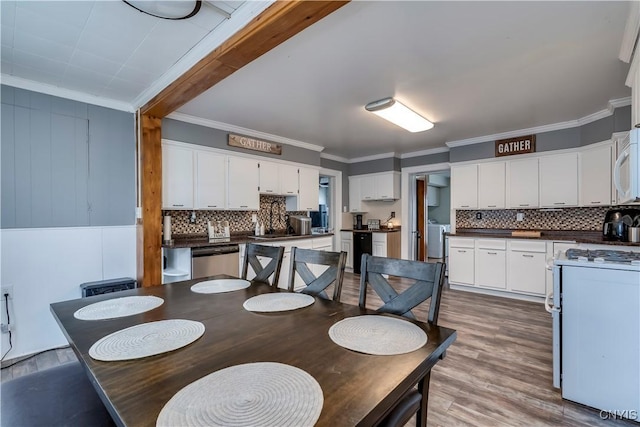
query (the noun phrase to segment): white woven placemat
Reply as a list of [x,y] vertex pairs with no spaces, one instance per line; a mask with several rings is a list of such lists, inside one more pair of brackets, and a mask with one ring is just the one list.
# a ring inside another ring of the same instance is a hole
[[308,306],[315,302],[315,297],[306,294],[292,293],[282,293],[271,293],[258,295],[248,299],[243,304],[243,306],[246,310],[256,312],[274,312],[294,310]]
[[406,353],[419,349],[427,343],[427,334],[420,328],[411,322],[395,318],[379,315],[364,315],[344,319],[333,325],[329,330],[329,337],[337,344],[351,350],[374,355],[393,355]]
[[102,361],[116,361],[136,359],[168,352],[186,346],[199,338],[204,334],[205,328],[202,323],[190,320],[178,319],[160,321],[145,323],[118,331],[104,337],[92,345],[88,354],[94,359]]
[[163,304],[164,299],[154,296],[127,296],[129,297],[116,298],[91,304],[80,309],[74,313],[74,317],[81,320],[102,320],[123,317],[137,314],[149,311]]
[[215,279],[197,283],[190,288],[193,292],[206,294],[217,293],[221,293],[234,291],[244,289],[249,287],[251,283],[249,281],[241,279]]
[[296,367],[274,362],[259,362],[229,367],[208,375],[187,386],[174,395],[162,409],[157,420],[157,427],[194,426],[215,426],[234,427],[238,426],[293,427],[313,426],[319,417],[323,407],[323,395],[320,385],[311,375]]

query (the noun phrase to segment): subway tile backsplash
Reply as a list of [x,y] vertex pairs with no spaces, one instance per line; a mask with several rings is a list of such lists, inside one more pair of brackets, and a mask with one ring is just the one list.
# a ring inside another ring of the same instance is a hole
[[[163,216],[167,215],[171,216],[171,231],[172,235],[189,234],[207,234],[207,221],[225,220],[229,221],[230,231],[234,233],[244,232],[249,233],[253,232],[252,214],[257,214],[259,222],[269,229],[269,220],[271,205],[275,200],[273,215],[273,229],[281,231],[285,229],[284,215],[307,215],[307,211],[286,211],[285,196],[276,196],[260,195],[260,209],[258,212],[254,211],[237,211],[221,210],[217,211],[197,210],[170,210],[162,211]],[[195,213],[195,223],[189,222],[193,211]]]
[[[566,230],[574,230],[597,231],[601,230],[605,215],[611,207],[584,207],[580,208],[564,208],[560,210],[529,209],[525,210],[456,210],[456,228],[514,229]],[[524,221],[516,221],[517,212],[524,213]],[[481,213],[481,219],[476,218],[477,213]]]

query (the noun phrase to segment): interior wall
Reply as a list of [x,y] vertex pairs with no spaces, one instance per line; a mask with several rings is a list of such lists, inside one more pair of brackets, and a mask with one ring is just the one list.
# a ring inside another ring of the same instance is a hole
[[440,224],[451,224],[450,216],[451,208],[450,210],[451,203],[450,186],[445,187],[440,187],[440,201],[439,206],[432,206],[428,207],[428,219]]

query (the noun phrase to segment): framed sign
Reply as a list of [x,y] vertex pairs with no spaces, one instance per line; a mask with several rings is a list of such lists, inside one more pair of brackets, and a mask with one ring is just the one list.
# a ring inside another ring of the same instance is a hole
[[228,134],[228,145],[241,148],[257,151],[280,155],[282,154],[282,145],[271,142],[256,139],[244,136],[237,135],[233,134]]
[[529,153],[535,153],[535,149],[536,135],[529,135],[520,137],[498,140],[495,141],[495,157],[497,157],[513,155]]

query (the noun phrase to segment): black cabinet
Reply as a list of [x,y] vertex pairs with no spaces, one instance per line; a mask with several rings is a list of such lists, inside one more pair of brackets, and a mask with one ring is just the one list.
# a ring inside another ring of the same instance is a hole
[[353,232],[353,254],[354,258],[353,263],[353,267],[354,273],[359,274],[361,273],[361,258],[363,254],[372,254],[372,233],[368,232]]

